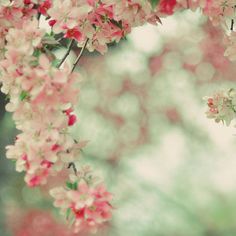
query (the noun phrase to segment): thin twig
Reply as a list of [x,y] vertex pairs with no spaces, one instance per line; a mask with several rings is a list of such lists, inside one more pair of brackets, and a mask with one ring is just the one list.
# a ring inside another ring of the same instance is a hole
[[38,12],[37,16],[38,24],[38,28],[40,26],[40,22],[41,14],[42,13]]
[[70,162],[68,166],[68,170],[69,168],[70,170],[71,166],[74,172],[76,176],[77,174],[77,169],[74,162]]
[[69,55],[71,51],[75,41],[74,39],[71,41],[66,53],[62,59],[58,66],[59,69],[63,63],[64,63],[66,59]]
[[79,54],[75,62],[74,61],[73,67],[71,73],[74,71],[81,58],[86,47],[89,40],[90,39],[87,39]]
[[233,31],[234,29],[234,19],[231,20],[231,25],[230,30]]
[[37,20],[40,21],[41,13],[39,11],[37,15]]

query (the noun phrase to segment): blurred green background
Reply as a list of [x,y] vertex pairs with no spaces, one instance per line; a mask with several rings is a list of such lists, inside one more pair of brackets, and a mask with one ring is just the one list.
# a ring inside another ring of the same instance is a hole
[[[147,25],[136,29],[118,45],[113,45],[105,56],[86,53],[81,62],[79,69],[84,78],[81,84],[80,98],[76,111],[79,121],[77,126],[70,129],[76,139],[91,140],[83,152],[83,162],[91,165],[98,174],[104,178],[109,190],[114,193],[114,215],[112,221],[96,235],[109,236],[236,236],[236,183],[235,132],[233,126],[227,127],[206,118],[204,114],[206,107],[202,97],[220,89],[233,87],[235,82],[235,65],[223,57],[222,32],[214,28],[198,13],[186,12],[162,20],[164,24],[157,26]],[[46,192],[47,188],[35,189],[28,189],[23,182],[23,175],[15,172],[14,162],[5,159],[5,146],[13,143],[16,132],[10,114],[4,113],[4,96],[1,97],[0,138],[1,155],[0,164],[0,236],[48,236],[52,235],[65,236],[73,235],[64,225],[56,209],[52,209],[52,203]]]

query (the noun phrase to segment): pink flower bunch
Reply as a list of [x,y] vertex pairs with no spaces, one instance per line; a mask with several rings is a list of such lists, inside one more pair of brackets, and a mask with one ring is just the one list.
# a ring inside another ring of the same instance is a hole
[[12,1],[8,0],[2,0],[4,1],[0,1],[0,59],[4,58],[3,57],[5,44],[5,37],[8,32],[9,29],[15,27],[19,27],[22,23],[23,18],[24,20],[29,19],[32,15],[36,14],[36,10],[33,9],[34,4],[25,4],[25,1],[23,0]]
[[227,49],[225,55],[231,59],[231,60],[235,60],[236,56],[236,48],[235,50],[236,39],[234,31],[236,22],[235,20],[236,12],[236,0],[160,0],[160,1],[157,7],[157,11],[160,16],[166,16],[171,15],[175,12],[182,9],[190,9],[194,11],[197,9],[201,9],[204,15],[208,17],[214,26],[221,26],[225,31],[225,28],[232,30],[230,36],[226,37],[226,45]]
[[66,67],[59,69],[53,66],[46,54],[42,53],[44,31],[38,28],[38,21],[35,19],[31,21],[25,21],[22,25],[22,27],[9,29],[6,37],[5,58],[0,62],[1,78],[2,86],[1,91],[9,95],[9,101],[6,107],[7,111],[14,112],[13,119],[15,120],[17,128],[23,132],[17,136],[15,146],[7,146],[7,157],[16,160],[16,167],[17,171],[26,171],[25,180],[29,186],[35,186],[46,183],[47,177],[55,174],[62,169],[64,165],[74,161],[77,157],[81,147],[81,143],[76,143],[69,133],[68,128],[76,122],[76,118],[73,112],[73,105],[76,103],[78,96],[77,80],[79,75],[75,73],[70,73],[70,69]]
[[157,7],[158,11],[159,12],[163,15],[171,15],[176,11],[180,9],[190,9],[194,11],[199,8],[202,9],[203,13],[207,16],[212,20],[214,24],[218,24],[221,22],[225,21],[225,18],[228,17],[231,19],[235,14],[235,6],[236,4],[234,0],[160,0],[160,1]]
[[207,117],[215,120],[217,123],[221,121],[226,123],[226,125],[230,125],[231,121],[236,117],[236,91],[232,89],[227,92],[222,91],[220,92],[215,93],[212,97],[208,97],[206,98],[208,107],[208,111],[206,113]]
[[235,16],[235,10],[236,2],[233,0],[206,0],[202,8],[203,9],[203,13],[208,16],[213,23],[215,25],[222,24],[224,25],[225,24],[227,19],[233,19]]
[[[75,164],[79,157],[81,150],[87,143],[75,141],[69,131],[69,127],[73,126],[77,122],[77,118],[74,112],[74,106],[78,99],[78,83],[80,76],[78,73],[72,72],[70,67],[65,64],[60,68],[54,63],[55,57],[47,47],[47,36],[44,30],[39,28],[39,22],[35,17],[38,13],[45,14],[49,6],[47,1],[7,1],[1,5],[0,12],[0,20],[3,24],[0,26],[2,35],[1,45],[0,72],[1,91],[7,95],[9,100],[6,106],[6,110],[13,113],[13,118],[16,124],[17,129],[22,132],[16,136],[15,144],[7,147],[7,157],[16,162],[16,170],[25,172],[25,180],[28,186],[32,187],[45,184],[50,176],[58,175],[63,169]],[[111,217],[110,194],[106,192],[104,186],[100,185],[93,188],[88,187],[87,193],[92,201],[88,208],[83,207],[84,213],[80,214],[78,209],[79,199],[74,198],[75,205],[70,205],[70,208],[76,216],[76,227],[77,231],[88,227],[93,230]],[[81,221],[81,225],[79,225],[79,215],[81,215],[81,220],[83,214],[86,219]],[[81,179],[79,186],[84,186]],[[35,6],[38,6],[38,11],[34,10]],[[73,171],[77,172],[75,166]],[[9,16],[9,20],[4,19]],[[86,190],[80,190],[81,193]],[[90,176],[87,180],[91,180]],[[90,218],[86,217],[90,214]]]
[[[2,0],[0,3],[0,73],[1,91],[8,96],[9,101],[6,107],[7,111],[13,112],[13,118],[20,133],[16,138],[15,144],[7,147],[7,157],[16,161],[16,170],[26,172],[25,179],[26,183],[32,187],[45,184],[50,176],[58,175],[66,167],[73,166],[76,175],[75,161],[79,158],[81,149],[85,146],[86,142],[77,142],[69,132],[69,128],[77,122],[77,118],[74,112],[74,107],[78,98],[78,78],[81,76],[62,61],[59,66],[48,42],[59,43],[52,37],[61,35],[72,40],[71,46],[74,40],[80,45],[84,45],[82,51],[86,46],[89,51],[97,50],[101,53],[106,52],[108,43],[118,42],[131,31],[132,27],[140,26],[148,22],[154,24],[161,21],[157,15],[172,15],[177,8],[189,8],[193,10],[199,6],[214,24],[223,25],[228,19],[232,19],[235,15],[235,0],[161,0],[155,10],[150,1],[137,0]],[[67,188],[59,187],[50,191],[55,200],[55,206],[59,207],[72,223],[75,232],[87,229],[94,232],[105,222],[111,218],[111,195],[101,183],[96,185],[88,170],[83,170],[78,176],[74,175],[67,184]],[[209,109],[207,113],[208,117],[214,119],[218,122],[223,120],[228,125],[234,117],[235,113],[236,96],[234,90],[230,90],[227,94],[223,92],[208,98]],[[226,41],[229,45],[225,54],[234,60],[236,53],[235,46],[236,38],[233,31]],[[52,28],[51,34],[47,35],[44,30],[39,28],[39,19],[42,14]],[[231,32],[234,28],[234,21],[231,21]]]
[[95,234],[100,227],[111,218],[113,208],[111,204],[112,196],[106,189],[103,184],[95,184],[94,180],[90,174],[90,169],[86,167],[79,172],[78,176],[71,176],[70,182],[67,182],[67,187],[60,187],[52,189],[50,193],[55,199],[54,206],[61,208],[61,212],[71,224],[74,232],[77,233],[85,230]]
[[119,42],[121,38],[131,31],[131,28],[137,26],[142,25],[147,22],[155,24],[159,19],[153,10],[149,1],[137,0],[123,0],[119,1],[111,0],[54,0],[52,6],[48,11],[48,15],[51,17],[49,23],[53,28],[54,34],[63,33],[66,38],[75,39],[79,44],[83,44],[88,40],[87,48],[91,51],[96,50],[102,53],[107,52],[107,44],[114,42]]
[[225,36],[226,47],[225,56],[226,56],[231,60],[236,60],[236,38],[234,30],[235,28],[236,4],[235,0],[207,0],[203,9],[204,14],[207,15],[212,22],[215,26],[219,25],[223,27],[223,29],[227,28],[230,32],[229,36]]
[[223,21],[226,20],[222,18],[227,17],[231,17],[234,15],[235,5],[236,5],[234,0],[176,0],[179,6],[185,8],[192,9],[190,10],[195,10],[200,7],[203,11],[204,14],[208,16],[211,20],[215,21],[215,23],[219,23],[222,19]]

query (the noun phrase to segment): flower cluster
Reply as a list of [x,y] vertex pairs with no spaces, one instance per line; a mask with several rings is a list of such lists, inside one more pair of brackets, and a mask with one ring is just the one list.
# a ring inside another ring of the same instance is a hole
[[16,167],[18,171],[25,171],[26,175],[25,180],[29,186],[35,186],[41,184],[46,183],[47,176],[63,169],[63,163],[73,162],[78,154],[81,145],[75,142],[68,131],[68,127],[73,125],[76,121],[72,106],[76,103],[78,92],[76,81],[79,75],[75,73],[70,73],[69,67],[65,67],[60,69],[54,67],[47,56],[41,52],[43,45],[43,38],[44,32],[37,27],[38,23],[37,20],[31,20],[23,23],[21,27],[9,29],[6,38],[5,57],[0,63],[2,91],[9,95],[9,101],[6,107],[7,111],[14,112],[13,119],[15,120],[17,128],[23,132],[17,136],[15,146],[7,146],[7,157],[16,160]]
[[[38,14],[46,14],[51,5],[49,1],[22,1],[4,1],[0,6],[0,22],[2,23],[0,27],[1,34],[0,75],[1,91],[7,95],[8,101],[6,106],[6,110],[13,113],[13,118],[16,124],[17,129],[22,132],[16,136],[15,144],[7,147],[7,157],[16,162],[16,170],[20,172],[25,171],[25,180],[28,186],[33,187],[46,184],[49,177],[57,175],[65,168],[75,165],[74,163],[78,160],[81,150],[86,144],[86,142],[77,142],[69,132],[69,128],[77,122],[77,118],[73,111],[78,98],[79,91],[78,84],[80,77],[79,73],[72,72],[70,67],[65,64],[59,67],[55,57],[48,47],[48,36],[43,29],[39,28]],[[88,228],[93,230],[99,225],[111,218],[111,206],[109,202],[111,195],[105,191],[105,187],[100,185],[93,188],[88,187],[87,193],[93,200],[86,210],[84,207],[84,217],[86,215],[86,219],[79,224],[79,215],[78,211],[79,199],[74,198],[75,207],[70,206],[76,216],[76,231]],[[81,178],[79,186],[82,186]],[[88,213],[91,218],[87,218]],[[74,171],[77,171],[74,166]]]
[[220,92],[215,93],[212,97],[208,97],[206,98],[208,107],[208,111],[206,113],[207,117],[215,120],[217,123],[221,121],[226,123],[228,126],[231,122],[236,116],[236,92],[233,88],[227,92],[222,91]]
[[158,11],[158,12],[162,13],[163,17],[165,15],[172,15],[174,12],[184,8],[185,9],[190,9],[194,11],[199,8],[202,10],[205,15],[209,17],[212,22],[216,25],[221,23],[225,21],[225,17],[226,18],[232,19],[235,15],[235,6],[236,4],[234,0],[160,0],[160,1],[157,7]]
[[[62,171],[64,167],[73,166],[78,159],[81,151],[86,142],[76,142],[69,131],[69,127],[76,123],[77,118],[73,111],[78,97],[78,79],[80,75],[64,63],[64,58],[59,64],[51,49],[53,48],[48,42],[55,44],[60,43],[55,39],[61,36],[70,40],[72,47],[74,41],[91,51],[96,50],[102,53],[106,52],[108,44],[118,42],[130,32],[132,28],[147,23],[156,24],[161,21],[158,16],[172,15],[177,9],[189,8],[193,10],[200,7],[204,14],[208,16],[214,25],[225,25],[229,19],[231,33],[225,41],[228,45],[225,55],[234,61],[236,57],[236,39],[234,30],[235,0],[161,0],[157,6],[157,1],[131,0],[3,0],[0,3],[0,75],[1,91],[6,94],[9,101],[6,107],[7,111],[13,112],[13,118],[20,133],[16,138],[15,145],[7,146],[7,157],[16,161],[16,170],[26,172],[25,180],[28,185],[32,187],[45,184],[50,176],[56,175]],[[86,171],[78,176],[74,175],[68,183],[66,188],[58,187],[51,192],[55,199],[55,206],[60,207],[67,216],[72,219],[75,232],[88,228],[94,232],[104,222],[110,219],[112,208],[110,204],[111,194],[106,191],[104,185],[95,185]],[[217,122],[222,120],[229,124],[234,117],[235,111],[235,94],[234,89],[227,93],[219,93],[208,99],[209,110],[207,114],[209,118],[214,118]],[[41,14],[47,20],[52,29],[51,34],[47,35],[45,31],[39,28]]]
[[207,15],[213,23],[215,25],[221,24],[225,24],[227,19],[233,19],[235,16],[235,8],[236,4],[234,0],[218,0],[210,1],[206,0],[202,8],[205,15]]
[[94,180],[90,174],[90,170],[86,167],[81,170],[78,174],[78,176],[70,176],[71,180],[68,182],[66,187],[60,187],[52,189],[50,193],[55,199],[54,206],[61,208],[61,213],[66,216],[67,220],[71,223],[75,233],[85,230],[89,230],[89,232],[96,233],[97,230],[103,223],[108,221],[111,217],[111,212],[113,207],[111,206],[110,202],[112,199],[112,195],[107,191],[103,184],[95,184]]
[[[176,11],[183,9],[190,9],[194,11],[200,8],[204,14],[209,18],[213,25],[217,27],[221,27],[225,32],[224,40],[226,49],[225,51],[225,55],[228,59],[232,61],[236,61],[236,35],[235,28],[236,6],[236,0],[161,0],[157,7],[158,11],[161,16],[165,16],[172,15]],[[207,117],[215,119],[216,122],[222,121],[229,125],[232,119],[234,119],[235,113],[234,105],[231,98],[223,92],[219,92],[212,97],[208,98],[208,105],[209,109],[207,113]],[[232,96],[232,90],[230,90],[231,94]]]
[[33,10],[33,5],[25,5],[23,0],[14,1],[6,0],[4,1],[0,1],[0,59],[2,59],[4,54],[5,41],[5,37],[9,29],[13,27],[18,26],[21,24],[23,18],[27,19],[28,18],[33,14],[35,13],[35,10]]
[[[207,15],[212,22],[216,26],[220,26],[227,29],[225,30],[230,32],[226,34],[224,40],[226,48],[225,55],[229,60],[234,61],[236,60],[236,35],[234,30],[235,28],[236,4],[235,0],[217,0],[215,1],[202,1],[202,8],[205,15]],[[218,92],[212,97],[208,98],[208,104],[209,110],[207,113],[207,117],[215,119],[216,122],[222,121],[229,125],[231,121],[235,118],[235,94],[234,90],[230,90],[228,93],[222,92]]]
[[[202,9],[203,13],[207,16],[208,16],[212,23],[216,26],[220,26],[224,28],[225,29],[226,27],[226,32],[230,31],[229,37],[225,35],[226,41],[225,39],[227,49],[225,53],[226,56],[231,60],[236,60],[236,48],[235,50],[236,39],[234,29],[234,19],[236,15],[236,4],[235,0],[216,0],[212,1],[206,0],[198,0],[200,1],[196,1]],[[189,1],[189,7],[193,6],[197,3],[193,4],[191,2],[193,1]]]
[[157,11],[160,16],[165,16],[172,15],[176,11],[183,9],[190,9],[194,11],[199,8],[202,10],[203,14],[207,16],[211,21],[213,25],[217,27],[219,26],[226,30],[226,34],[229,30],[231,35],[227,36],[225,41],[227,49],[225,55],[229,57],[232,60],[236,60],[236,39],[234,31],[235,25],[234,26],[236,14],[236,4],[235,0],[177,0],[161,0],[157,7]]
[[137,26],[142,25],[147,22],[155,24],[159,19],[153,10],[149,1],[137,0],[124,0],[120,1],[110,0],[91,0],[87,1],[83,0],[54,0],[52,6],[47,12],[50,18],[49,24],[53,27],[53,31],[57,34],[62,33],[68,38],[75,39],[79,44],[83,44],[88,40],[87,48],[91,51],[96,50],[102,53],[106,52],[107,48],[107,44],[114,42],[119,42],[121,38],[131,31],[131,28]]

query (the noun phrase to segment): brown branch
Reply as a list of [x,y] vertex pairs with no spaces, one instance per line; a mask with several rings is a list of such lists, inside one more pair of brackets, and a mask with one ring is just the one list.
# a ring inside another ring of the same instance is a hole
[[73,67],[71,71],[71,73],[74,72],[75,69],[81,58],[86,47],[89,40],[90,39],[87,39],[78,56],[76,60],[73,65]]
[[231,20],[231,25],[230,30],[233,31],[234,29],[234,19]]
[[72,166],[72,168],[74,172],[76,176],[77,174],[77,170],[76,166],[74,162],[71,162],[69,163],[67,168],[70,169]]
[[62,59],[58,66],[59,69],[63,63],[64,63],[66,59],[69,55],[71,51],[75,41],[74,38],[70,43],[66,53]]

